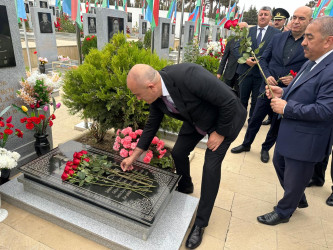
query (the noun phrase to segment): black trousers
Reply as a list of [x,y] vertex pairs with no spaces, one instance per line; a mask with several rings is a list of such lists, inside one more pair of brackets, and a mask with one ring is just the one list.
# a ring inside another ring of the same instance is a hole
[[273,163],[278,177],[281,185],[284,190],[284,194],[282,199],[278,203],[275,210],[281,218],[289,218],[297,208],[299,202],[306,199],[304,192],[306,187],[310,180],[313,173],[315,162],[308,162],[300,161],[289,158],[282,156],[275,148],[273,159]]
[[[324,161],[316,163],[314,170],[314,172],[312,178],[315,181],[320,183],[324,183],[325,181],[325,173],[327,168],[329,157],[330,156],[326,156],[323,160]],[[331,178],[333,184],[333,160],[332,160],[331,165]],[[332,153],[332,159],[333,159],[333,151]],[[332,189],[333,191],[333,187],[332,185]]]
[[248,103],[251,95],[251,105],[249,113],[249,117],[251,118],[253,114],[258,97],[260,92],[260,88],[262,81],[262,77],[246,76],[239,86],[240,92],[240,98],[241,102],[245,108],[246,109],[247,109]]
[[[255,108],[250,120],[249,121],[248,127],[242,145],[247,146],[245,147],[251,146],[261,126],[263,121],[267,114],[273,114],[272,110],[270,106],[270,101],[266,96],[264,97],[259,97],[256,103]],[[266,151],[269,151],[276,141],[277,137],[277,133],[274,132],[273,128],[275,127],[271,126],[267,134],[265,141],[262,145],[262,149]]]
[[[225,155],[232,141],[234,141],[236,137],[233,138],[225,138],[216,151],[213,151],[207,148],[205,154],[205,159],[203,167],[203,172],[202,179],[200,200],[195,221],[196,226],[206,227],[208,224],[218,191],[221,177],[221,165]],[[192,183],[190,173],[189,154],[203,137],[202,135],[196,132],[189,134],[180,134],[176,142],[172,151],[172,155],[175,163],[177,174],[183,175],[179,183],[179,187],[185,187],[193,184]]]
[[236,72],[231,80],[227,79],[224,79],[224,82],[230,87],[234,89],[238,97],[239,97],[239,91],[238,78],[239,76]]

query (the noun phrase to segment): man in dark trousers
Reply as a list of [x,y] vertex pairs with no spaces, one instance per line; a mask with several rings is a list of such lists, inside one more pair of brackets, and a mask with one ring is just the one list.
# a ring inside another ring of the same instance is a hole
[[[306,202],[304,191],[312,176],[315,164],[331,153],[333,140],[333,44],[333,17],[327,16],[315,19],[310,23],[306,29],[302,45],[304,48],[305,57],[309,59],[302,67],[297,76],[289,85],[287,88],[283,89],[277,86],[271,86],[274,96],[271,102],[271,106],[274,112],[280,114],[281,121],[273,159],[274,166],[281,185],[284,190],[284,195],[272,212],[268,213],[257,218],[260,223],[271,225],[288,222],[291,216],[299,204]],[[272,94],[266,89],[267,96],[272,99]]]
[[149,146],[158,129],[165,114],[172,117],[184,121],[171,154],[174,160],[177,172],[182,177],[178,185],[178,191],[189,194],[193,192],[193,185],[190,174],[189,155],[200,140],[207,134],[209,135],[203,171],[201,190],[201,196],[194,225],[186,242],[186,247],[193,249],[200,245],[204,230],[208,223],[219,187],[221,175],[221,163],[231,143],[238,135],[246,119],[246,111],[239,100],[230,87],[224,84],[208,71],[197,64],[185,63],[166,67],[158,72],[148,65],[142,64],[135,65],[130,71],[127,78],[127,86],[138,99],[146,101],[150,106],[150,115],[138,144],[132,155],[122,161],[121,166],[123,170],[127,171],[132,164]]
[[[224,51],[224,53],[220,63],[219,68],[217,72],[217,78],[220,79],[222,74],[223,74],[223,81],[229,86],[234,89],[237,93],[239,96],[238,75],[237,73],[236,75],[236,70],[238,65],[237,60],[238,60],[237,56],[232,52],[236,42],[233,38],[232,40],[228,41]],[[249,27],[248,26],[247,22],[242,22],[238,24],[241,29]]]
[[[307,60],[304,56],[303,48],[301,44],[303,40],[305,30],[312,19],[312,9],[303,5],[294,12],[291,31],[275,34],[270,43],[262,55],[260,63],[268,82],[273,85],[277,85],[283,88],[289,85],[293,78],[292,76],[288,76],[291,70],[298,72],[301,67]],[[240,153],[246,151],[250,151],[251,146],[259,130],[264,119],[269,112],[271,112],[270,101],[265,95],[263,95],[258,98],[254,112],[249,123],[243,143],[241,145],[231,149],[231,153]],[[274,124],[269,130],[265,141],[262,145],[261,156],[261,161],[265,163],[269,162],[269,151],[276,141],[277,133],[276,128],[279,124]],[[264,80],[262,80],[260,92],[264,93],[266,84]],[[275,123],[277,115],[273,119]]]
[[[239,83],[240,93],[240,98],[242,103],[245,108],[247,108],[249,99],[251,95],[251,105],[249,115],[251,119],[259,93],[260,86],[262,81],[262,77],[260,73],[259,69],[255,62],[253,57],[249,57],[246,62],[246,63],[238,65],[236,72],[240,77],[248,72],[248,73],[242,82]],[[260,57],[268,45],[274,34],[281,33],[278,29],[269,26],[269,22],[272,18],[272,13],[270,7],[263,7],[259,10],[258,19],[258,25],[254,26],[249,29],[249,36],[251,37],[252,45],[253,50],[257,49],[261,42],[265,42],[259,53],[255,56]],[[239,42],[235,45],[234,50],[235,55],[237,55],[237,59],[241,57],[239,53]]]

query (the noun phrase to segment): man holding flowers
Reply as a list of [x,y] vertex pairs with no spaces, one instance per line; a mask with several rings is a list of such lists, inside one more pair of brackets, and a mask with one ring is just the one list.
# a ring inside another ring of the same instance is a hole
[[138,99],[146,101],[150,106],[150,115],[139,141],[131,156],[122,161],[121,166],[124,171],[130,169],[133,163],[149,146],[158,130],[164,114],[183,121],[183,124],[171,154],[174,160],[177,172],[182,177],[178,185],[178,191],[185,193],[193,193],[193,185],[190,174],[189,155],[200,140],[208,133],[209,137],[206,150],[201,189],[201,196],[195,222],[186,242],[186,247],[194,249],[200,245],[205,228],[208,224],[219,187],[221,175],[221,163],[231,143],[238,135],[246,119],[246,111],[237,97],[227,85],[223,84],[212,74],[197,64],[185,63],[165,67],[161,71],[157,71],[148,65],[138,64],[131,69],[127,77],[127,86]]

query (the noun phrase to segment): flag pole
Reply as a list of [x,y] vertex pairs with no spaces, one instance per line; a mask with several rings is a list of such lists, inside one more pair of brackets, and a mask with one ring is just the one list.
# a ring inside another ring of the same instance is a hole
[[29,67],[30,73],[32,70],[30,57],[29,48],[26,32],[26,27],[25,22],[23,19],[23,23],[22,27],[23,25],[24,35],[25,41],[27,53],[27,55]]
[[[184,8],[184,0],[182,0],[182,7],[181,20],[180,25],[179,40],[178,53],[177,64],[181,63],[180,62],[180,52],[182,45],[181,47],[182,43],[182,28],[183,24]],[[176,7],[177,9],[177,6]],[[185,28],[184,29],[185,31]]]
[[202,24],[203,20],[201,20],[200,19],[202,19],[202,16],[203,12],[202,14],[203,8],[202,3],[204,3],[204,1],[201,1],[200,9],[199,10],[199,20],[202,22],[199,23],[198,32],[198,43],[200,46],[200,40],[202,39],[200,39]]

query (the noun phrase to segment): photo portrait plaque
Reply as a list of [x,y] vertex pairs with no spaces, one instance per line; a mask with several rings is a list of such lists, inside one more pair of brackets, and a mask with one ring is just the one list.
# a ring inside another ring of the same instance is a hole
[[161,47],[162,49],[169,48],[169,40],[170,24],[168,23],[162,23],[162,34]]
[[108,40],[112,39],[113,35],[118,33],[119,32],[124,32],[124,20],[123,18],[113,17],[109,16],[108,19]]
[[96,17],[88,17],[88,30],[89,34],[96,34]]
[[38,12],[38,17],[40,29],[40,33],[53,33],[51,19],[51,15],[50,13]]
[[42,1],[38,2],[40,3],[40,8],[48,8],[48,4],[47,1]]

